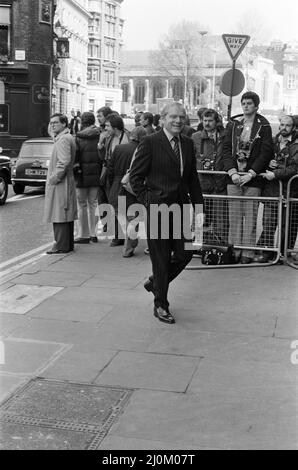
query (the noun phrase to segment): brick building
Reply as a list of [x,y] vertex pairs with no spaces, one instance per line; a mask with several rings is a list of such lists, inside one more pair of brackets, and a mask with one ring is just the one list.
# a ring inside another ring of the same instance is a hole
[[0,134],[0,145],[8,155],[15,156],[25,138],[45,135],[50,115],[51,69],[53,58],[52,24],[54,11],[54,0],[24,0],[20,1],[6,0],[1,0],[0,5]]

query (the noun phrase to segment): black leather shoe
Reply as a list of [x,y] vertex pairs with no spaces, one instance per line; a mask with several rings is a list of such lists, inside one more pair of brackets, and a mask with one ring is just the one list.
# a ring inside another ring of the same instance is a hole
[[96,243],[98,242],[98,240],[96,236],[92,237],[90,237],[91,242]]
[[151,280],[150,279],[148,280],[144,283],[144,287],[148,292],[152,292],[153,294],[153,284]]
[[120,246],[124,245],[125,241],[121,239],[117,240],[118,239],[113,239],[110,244],[110,247]]
[[154,316],[158,318],[161,322],[164,322],[170,324],[174,324],[175,322],[175,320],[171,313],[168,311],[167,311],[161,307],[154,307]]
[[74,243],[77,244],[89,244],[90,240],[90,238],[78,238],[74,240]]

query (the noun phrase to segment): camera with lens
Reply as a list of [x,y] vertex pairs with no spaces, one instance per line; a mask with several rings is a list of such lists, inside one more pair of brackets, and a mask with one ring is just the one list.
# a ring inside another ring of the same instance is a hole
[[202,164],[203,170],[213,171],[214,169],[214,160],[211,160],[210,158],[206,158],[202,160]]

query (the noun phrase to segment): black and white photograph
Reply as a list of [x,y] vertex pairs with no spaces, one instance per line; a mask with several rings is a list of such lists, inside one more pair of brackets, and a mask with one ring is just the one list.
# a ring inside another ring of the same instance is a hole
[[[85,454],[67,454],[68,465],[81,457],[85,466],[162,467],[172,465],[197,466],[201,463],[201,451],[226,450],[298,450],[298,0],[282,3],[270,0],[211,0],[150,0],[2,0],[0,10],[0,450],[97,451]],[[31,464],[39,454],[14,453],[12,458],[29,456]],[[65,454],[47,454],[56,464]]]

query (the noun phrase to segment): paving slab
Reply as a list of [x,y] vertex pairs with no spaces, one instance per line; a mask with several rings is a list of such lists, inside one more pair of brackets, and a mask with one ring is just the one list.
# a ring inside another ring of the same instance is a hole
[[13,314],[11,313],[0,312],[0,335],[2,336],[6,336],[11,335],[17,330],[26,327],[30,322],[30,318],[24,315]]
[[165,390],[181,392],[185,392],[198,366],[200,360],[196,358],[133,352],[120,352],[110,363],[98,377],[95,382],[99,384],[123,386],[123,387],[149,389],[154,390]]
[[89,279],[92,278],[92,274],[73,273],[69,272],[66,277],[64,272],[59,272],[38,271],[40,272],[29,274],[23,274],[13,280],[15,284],[33,285],[44,286],[58,286],[62,287],[73,286],[80,286]]
[[[177,442],[169,442],[153,440],[149,440],[134,438],[126,438],[115,436],[110,436],[106,436],[98,448],[100,450],[151,450],[181,450],[181,443]],[[184,444],[183,446],[183,450],[201,450],[195,446]]]
[[53,363],[39,374],[40,377],[50,378],[58,380],[66,380],[76,382],[86,382],[90,383],[94,381],[100,372],[107,366],[117,353],[116,351],[102,349],[102,350],[83,352],[73,347],[72,349],[66,352]]
[[61,320],[68,321],[77,322],[98,323],[115,307],[113,305],[103,304],[98,299],[98,302],[89,302],[88,299],[74,302],[71,299],[67,300],[59,300],[55,297],[46,300],[38,306],[30,311],[30,317],[35,318],[40,318]]
[[127,390],[95,386],[86,384],[65,382],[51,381],[43,379],[36,379],[31,381],[15,394],[10,397],[0,408],[1,437],[0,448],[5,449],[96,449],[121,411],[126,405],[132,394],[132,390]]
[[144,288],[132,289],[126,289],[120,288],[116,289],[112,288],[98,287],[85,287],[83,286],[79,288],[68,287],[57,293],[55,297],[58,300],[67,300],[72,299],[74,303],[83,299],[87,299],[91,302],[95,302],[99,300],[103,303],[112,303],[121,309],[122,305],[131,305],[132,307],[139,306],[145,309],[147,305],[151,304],[153,300],[152,296],[147,293]]
[[278,317],[277,324],[275,332],[275,336],[279,338],[285,338],[298,339],[298,317],[297,313],[294,315],[286,315],[282,316],[282,315]]
[[14,285],[8,288],[8,289],[1,293],[0,304],[0,311],[8,313],[13,313],[23,315],[39,304],[44,300],[54,295],[63,289],[62,287],[56,287],[33,285],[26,285],[21,284],[17,285]]
[[0,365],[0,372],[25,375],[32,374],[37,374],[47,365],[51,363],[55,360],[67,349],[67,345],[54,343],[48,341],[40,342],[42,341],[27,340],[16,338],[3,338],[3,342],[5,350],[5,363]]
[[[9,375],[11,374],[0,373],[0,402],[4,401],[6,399],[22,385],[23,385],[27,382],[28,378],[26,377],[20,377]],[[0,440],[1,438],[1,431],[0,433]],[[1,430],[1,425],[0,428]]]
[[15,330],[14,335],[20,338],[33,339],[43,341],[52,341],[56,342],[69,343],[71,344],[83,341],[87,341],[93,338],[97,339],[98,329],[95,324],[88,323],[57,320],[50,320],[42,318],[32,318],[29,324],[24,328]]
[[116,437],[163,441],[171,443],[178,442],[183,450],[185,444],[200,447],[238,450],[251,449],[298,449],[297,430],[297,421],[293,410],[292,403],[286,402],[282,397],[273,405],[269,397],[255,395],[253,399],[233,394],[227,397],[221,397],[219,389],[217,398],[209,397],[205,394],[201,396],[175,393],[142,390],[134,392],[129,404],[124,413],[110,431],[110,437]]

